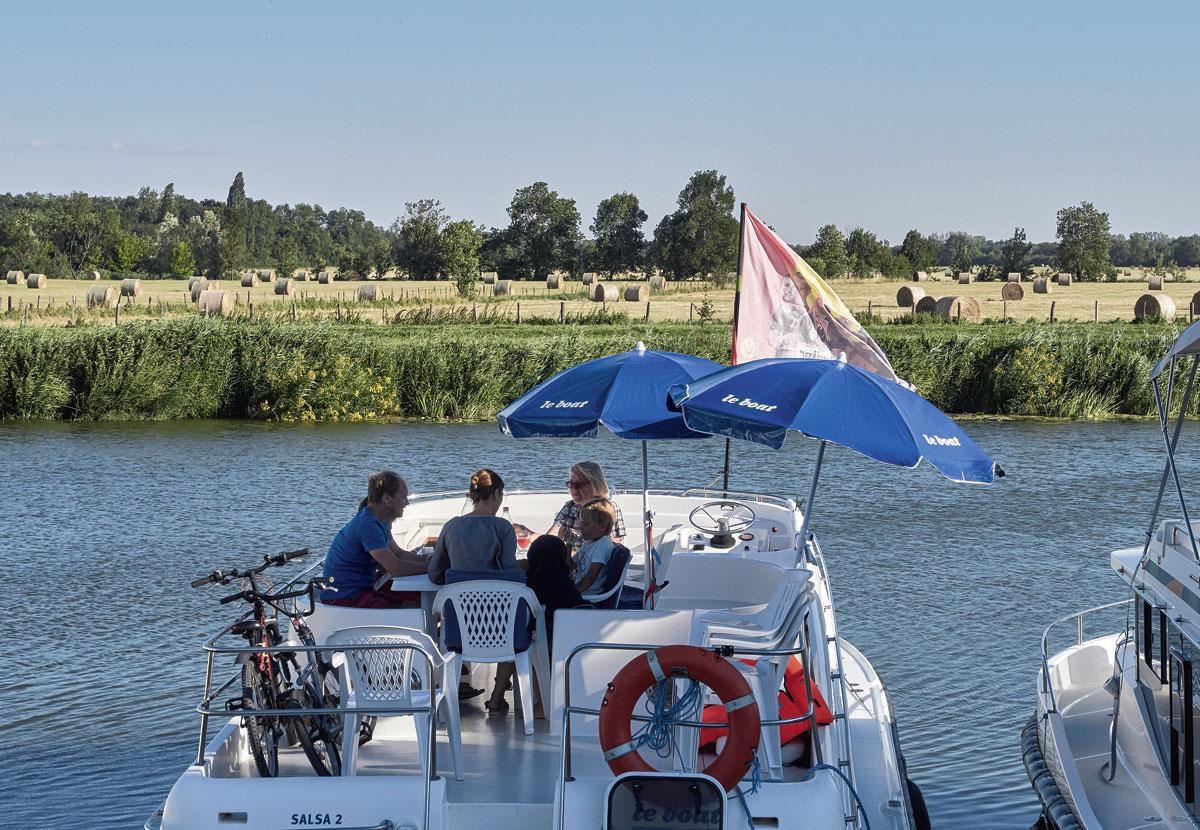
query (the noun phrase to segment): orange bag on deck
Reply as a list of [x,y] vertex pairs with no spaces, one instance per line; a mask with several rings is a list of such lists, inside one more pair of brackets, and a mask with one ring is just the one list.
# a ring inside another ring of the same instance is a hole
[[[778,693],[779,718],[786,719],[802,716],[808,708],[807,687],[802,663],[796,656],[792,656],[785,671],[784,688]],[[827,725],[833,722],[833,716],[818,688],[814,686],[813,720],[819,725]],[[813,721],[802,721],[780,726],[781,746],[807,733]],[[707,723],[726,723],[725,709],[719,704],[710,704],[703,708],[701,720]],[[727,729],[723,726],[700,729],[700,746],[705,747],[725,736]],[[752,667],[757,662],[753,660],[741,660]]]

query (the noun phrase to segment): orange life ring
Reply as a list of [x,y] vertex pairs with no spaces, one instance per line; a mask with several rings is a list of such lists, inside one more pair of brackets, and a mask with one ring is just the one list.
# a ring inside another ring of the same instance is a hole
[[655,769],[642,758],[632,740],[631,720],[636,703],[647,690],[668,677],[680,675],[699,682],[711,689],[722,701],[729,722],[729,737],[723,750],[703,772],[713,777],[729,792],[736,787],[752,763],[758,746],[760,731],[759,711],[751,689],[736,667],[712,650],[689,645],[670,645],[643,653],[624,666],[608,685],[599,715],[599,738],[606,762],[614,773],[651,772]]

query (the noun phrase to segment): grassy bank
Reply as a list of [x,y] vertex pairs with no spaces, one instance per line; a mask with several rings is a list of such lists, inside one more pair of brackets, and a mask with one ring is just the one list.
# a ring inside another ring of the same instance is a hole
[[[36,327],[0,329],[0,419],[162,419],[230,417],[287,420],[349,420],[401,417],[483,421],[546,375],[589,358],[630,348],[640,338],[651,347],[728,360],[729,328],[715,325],[613,323],[570,326],[456,325],[391,326],[345,323],[252,322],[192,319],[103,327]],[[1084,324],[942,325],[872,325],[871,331],[900,372],[934,403],[949,412],[1084,418],[1150,414],[1154,405],[1148,385],[1149,369],[1178,333],[1173,325]]]

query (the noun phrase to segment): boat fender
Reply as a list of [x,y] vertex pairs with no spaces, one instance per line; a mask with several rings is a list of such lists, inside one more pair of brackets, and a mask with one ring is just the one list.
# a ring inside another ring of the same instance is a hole
[[719,697],[727,713],[730,734],[724,748],[703,772],[715,779],[728,791],[733,790],[749,769],[757,752],[760,730],[760,717],[753,693],[738,669],[713,650],[687,645],[669,645],[643,653],[626,664],[608,685],[599,715],[599,738],[606,762],[615,774],[656,771],[641,756],[632,737],[632,716],[636,705],[646,691],[669,677],[681,676],[703,684]]
[[906,782],[911,812],[915,830],[931,830],[931,820],[923,794],[917,784],[910,779],[906,778]]

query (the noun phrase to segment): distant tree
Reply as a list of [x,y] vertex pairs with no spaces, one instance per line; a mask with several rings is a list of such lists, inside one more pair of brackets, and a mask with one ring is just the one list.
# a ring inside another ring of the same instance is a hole
[[116,237],[113,241],[107,263],[111,269],[120,272],[129,272],[135,270],[150,255],[154,248],[150,239],[135,233],[118,230]]
[[905,257],[910,264],[913,271],[929,271],[936,265],[937,251],[937,243],[934,239],[924,236],[914,228],[907,233],[901,245],[899,254]]
[[388,238],[382,235],[373,235],[369,238],[366,248],[368,260],[371,268],[377,277],[382,278],[393,267],[392,244]]
[[156,222],[161,224],[168,214],[174,213],[175,209],[175,189],[173,183],[168,183],[163,190],[161,198],[159,211],[156,220]]
[[1114,265],[1122,267],[1130,266],[1135,264],[1131,260],[1129,240],[1123,235],[1118,234],[1110,236],[1109,247],[1110,260]]
[[884,277],[891,279],[899,279],[909,277],[915,270],[907,256],[899,253],[893,253],[886,245],[882,250],[880,255],[879,270]]
[[595,237],[595,245],[590,257],[597,269],[611,276],[617,273],[637,270],[642,265],[645,248],[645,240],[642,228],[648,217],[641,208],[637,196],[626,192],[621,192],[601,201],[590,229]]
[[957,271],[970,271],[980,253],[980,238],[968,234],[964,232],[951,232],[946,236],[943,246],[945,263]]
[[1024,228],[1016,227],[1011,238],[1005,241],[1001,247],[999,267],[1002,274],[1017,272],[1024,273],[1027,267],[1027,261],[1033,246],[1027,242],[1026,232]]
[[480,268],[479,252],[484,239],[482,227],[469,220],[460,220],[446,224],[441,234],[442,266],[442,275],[453,281],[460,296],[467,297],[473,293],[475,281],[478,277]]
[[1171,258],[1172,254],[1172,240],[1166,233],[1150,231],[1131,233],[1128,240],[1130,265],[1147,267],[1152,266]]
[[677,280],[698,276],[711,275],[719,281],[736,268],[739,223],[733,216],[735,200],[733,188],[726,184],[726,177],[713,170],[697,171],[679,194],[676,211],[661,220],[654,234],[656,264],[669,277]]
[[1181,267],[1192,267],[1200,265],[1200,235],[1181,236],[1173,242],[1173,257],[1175,264]]
[[1098,211],[1091,202],[1083,202],[1077,206],[1063,208],[1057,212],[1057,237],[1059,241],[1057,259],[1060,268],[1071,273],[1079,280],[1096,280],[1109,275],[1113,271],[1109,256],[1109,218],[1107,213]]
[[277,276],[290,277],[301,264],[300,251],[296,241],[290,237],[284,237],[277,242],[274,254],[274,264]]
[[441,235],[443,226],[447,223],[448,217],[439,201],[432,199],[423,199],[405,204],[405,216],[396,220],[391,227],[395,239],[393,243],[391,255],[396,266],[411,278],[418,279],[433,278],[443,270],[443,258]]
[[176,276],[183,276],[195,273],[196,263],[195,258],[190,247],[186,241],[180,240],[172,246],[169,259],[169,273]]
[[510,223],[505,232],[507,245],[507,257],[500,265],[501,271],[509,277],[544,279],[552,270],[568,266],[576,252],[576,242],[580,237],[580,217],[574,200],[561,197],[544,182],[536,182],[531,185],[517,190],[508,209]]
[[[845,238],[841,231],[834,224],[828,224],[819,228],[815,243],[807,249],[806,256],[810,264],[825,278],[834,279],[842,277],[847,273],[849,264]],[[817,268],[813,260],[818,260],[823,264],[823,268]]]
[[239,171],[229,189],[221,228],[219,268],[222,276],[233,277],[247,265],[247,214],[245,189],[243,173]]
[[863,278],[872,276],[882,265],[886,254],[891,254],[885,243],[880,242],[875,234],[860,227],[852,230],[846,241],[846,249],[850,273],[853,277]]
[[62,255],[68,268],[75,271],[92,269],[99,265],[105,249],[106,233],[111,231],[95,208],[91,197],[81,192],[74,192],[66,199],[60,212],[53,216],[51,223],[51,238],[57,252]]
[[52,243],[35,229],[36,216],[31,210],[19,209],[6,213],[0,220],[0,270],[24,270],[45,271],[50,266],[52,247]]

